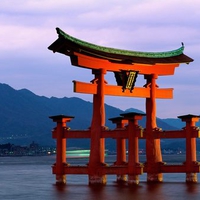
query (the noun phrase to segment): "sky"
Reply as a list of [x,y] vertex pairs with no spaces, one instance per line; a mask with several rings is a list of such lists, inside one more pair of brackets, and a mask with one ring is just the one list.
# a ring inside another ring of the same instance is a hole
[[[25,88],[40,96],[52,97],[78,97],[88,101],[92,102],[92,95],[75,93],[73,91],[73,80],[89,82],[94,78],[90,70],[77,67],[71,65],[69,57],[58,53],[54,53],[46,48],[58,38],[55,28],[58,27],[67,33],[72,36],[98,45],[136,51],[148,51],[152,52],[167,51],[173,50],[181,47],[181,41],[185,46],[184,53],[195,60],[188,65],[182,63],[176,70],[174,76],[159,77],[156,82],[160,88],[174,88],[174,95],[173,99],[157,99],[157,116],[161,118],[175,118],[180,115],[191,114],[200,115],[200,109],[200,11],[200,0],[194,0],[108,0],[16,0],[0,0],[0,83],[5,83],[17,90]],[[136,108],[145,112],[145,99],[141,98],[119,97],[115,97],[105,96],[105,103],[124,110],[131,108]],[[116,84],[112,73],[107,73],[105,78],[108,84]],[[142,87],[145,83],[143,76],[139,76],[135,86]]]

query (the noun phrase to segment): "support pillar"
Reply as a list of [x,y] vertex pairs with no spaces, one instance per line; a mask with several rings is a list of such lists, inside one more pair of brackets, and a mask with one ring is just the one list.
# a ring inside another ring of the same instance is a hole
[[197,174],[197,172],[196,174],[194,168],[197,164],[196,147],[196,138],[193,132],[197,130],[197,127],[195,126],[196,122],[198,122],[200,117],[195,115],[186,115],[182,116],[177,117],[180,118],[182,121],[186,122],[185,130],[186,132],[186,163],[185,161],[186,169],[186,182],[192,183],[196,183],[198,181]]
[[[117,153],[116,162],[114,164],[118,166],[126,165],[127,164],[126,159],[126,139],[124,138],[117,138],[116,141],[116,149]],[[116,125],[116,130],[124,129],[125,127],[125,123],[129,122],[128,121],[122,117],[117,117],[115,118],[108,119],[111,120],[113,124],[114,122]],[[116,180],[118,184],[125,183],[126,183],[127,179],[126,175],[124,174],[117,174],[117,180]]]
[[102,69],[98,70],[93,70],[93,74],[95,75],[95,79],[91,82],[94,84],[97,84],[97,92],[93,97],[93,113],[91,127],[91,145],[89,163],[89,184],[91,185],[98,184],[102,184],[102,185],[106,184],[106,175],[102,173],[102,169],[101,169],[105,164],[105,139],[101,137],[101,132],[105,127],[105,117],[104,96],[104,86],[105,84],[104,75],[106,71]]
[[57,139],[56,140],[56,162],[53,167],[53,173],[57,174],[56,175],[56,184],[66,184],[66,176],[64,172],[64,167],[67,165],[66,160],[66,138],[64,138],[64,131],[67,129],[66,122],[70,122],[73,117],[74,119],[74,117],[62,115],[59,115],[55,116],[48,117],[51,118],[54,122],[58,123],[57,124],[56,128],[53,131],[53,138]]
[[124,118],[128,120],[128,162],[128,184],[131,185],[138,185],[139,183],[139,175],[143,173],[143,168],[141,164],[139,162],[139,142],[138,138],[139,136],[138,132],[141,133],[141,131],[138,125],[138,120],[141,120],[144,115],[145,114],[136,113],[132,112],[130,113],[120,114],[125,117]]
[[147,81],[146,85],[144,86],[150,89],[150,98],[146,98],[146,147],[146,151],[147,161],[146,165],[147,173],[147,181],[150,182],[161,182],[163,181],[163,177],[162,173],[159,172],[159,167],[162,162],[162,157],[160,143],[160,139],[154,139],[154,131],[157,127],[156,120],[156,86],[157,88],[156,81],[157,77],[157,74],[147,75],[145,77]]

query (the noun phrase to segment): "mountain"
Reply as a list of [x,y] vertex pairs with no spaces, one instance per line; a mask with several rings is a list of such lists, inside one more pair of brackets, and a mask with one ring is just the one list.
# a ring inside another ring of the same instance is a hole
[[[54,140],[51,137],[51,130],[56,124],[48,117],[54,115],[63,114],[72,116],[76,117],[68,124],[72,129],[87,129],[90,125],[92,114],[92,103],[82,100],[83,99],[73,97],[71,98],[63,97],[65,98],[58,98],[54,97],[48,98],[43,96],[39,96],[26,89],[16,90],[6,84],[0,84],[0,120],[1,124],[0,129],[0,143],[10,142],[20,144],[26,144],[35,141],[41,144],[46,145],[55,144]],[[124,111],[120,110],[111,106],[105,105],[106,112],[107,118],[111,118],[117,116]],[[106,126],[114,128],[114,124],[108,120],[106,122]]]
[[[90,126],[92,114],[92,103],[75,97],[67,98],[69,97],[59,98],[54,97],[48,98],[43,96],[39,96],[26,89],[16,90],[6,84],[0,84],[0,120],[1,124],[0,129],[0,144],[9,142],[15,144],[25,145],[30,144],[33,140],[41,145],[55,145],[55,140],[52,139],[51,131],[55,124],[49,117],[50,116],[61,114],[67,115],[76,117],[67,125],[72,129],[86,129]],[[142,111],[132,108],[123,111],[119,109],[109,105],[105,105],[106,115],[106,126],[110,128],[114,128],[115,126],[112,122],[108,120],[109,118],[116,117],[125,112],[142,112]],[[184,126],[178,123],[174,123],[174,119],[167,119],[165,120],[157,118],[157,125],[164,130],[176,130]],[[68,146],[72,146],[89,147],[89,140],[72,139],[68,141]],[[109,138],[106,143],[107,148],[114,148],[115,144],[115,140]],[[145,127],[145,117],[138,123],[143,127]],[[144,139],[141,143],[141,147],[145,146]]]

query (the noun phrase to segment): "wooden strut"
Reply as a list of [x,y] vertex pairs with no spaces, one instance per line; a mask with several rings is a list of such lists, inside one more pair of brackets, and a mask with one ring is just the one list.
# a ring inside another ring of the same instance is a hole
[[93,114],[91,126],[91,145],[90,149],[89,168],[89,184],[105,184],[106,182],[106,177],[104,173],[103,174],[101,170],[97,173],[99,168],[103,165],[105,160],[104,156],[105,152],[105,139],[100,137],[101,135],[101,131],[105,126],[105,118],[104,97],[104,88],[105,82],[104,77],[105,71],[103,70],[93,70],[93,74],[95,75],[95,83],[93,83],[97,85],[97,93],[93,95]]
[[150,97],[146,99],[146,133],[147,131],[146,140],[146,154],[147,160],[146,165],[148,173],[147,174],[147,181],[150,182],[162,182],[163,178],[161,173],[159,173],[157,165],[161,164],[162,163],[162,159],[160,143],[160,139],[155,139],[153,133],[155,128],[156,129],[157,128],[156,119],[156,80],[157,76],[155,75],[146,75],[145,77],[147,81],[146,85],[150,88]]

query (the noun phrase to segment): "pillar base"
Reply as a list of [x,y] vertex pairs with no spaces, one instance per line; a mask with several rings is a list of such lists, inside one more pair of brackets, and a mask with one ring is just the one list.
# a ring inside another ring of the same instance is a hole
[[117,175],[117,180],[116,180],[118,184],[125,184],[127,182],[127,178],[126,175]]
[[65,185],[66,183],[66,175],[56,175],[56,185]]
[[89,178],[89,185],[106,185],[107,181],[107,179],[106,175],[98,176],[100,175],[90,175]]
[[161,173],[157,174],[157,173],[152,174],[148,173],[147,176],[147,182],[163,182],[163,175]]
[[197,173],[186,173],[186,183],[197,183],[198,179],[197,177]]
[[139,175],[128,175],[128,185],[138,185],[139,183]]

